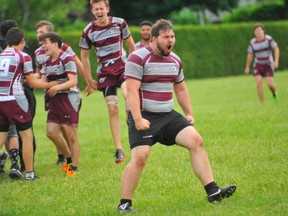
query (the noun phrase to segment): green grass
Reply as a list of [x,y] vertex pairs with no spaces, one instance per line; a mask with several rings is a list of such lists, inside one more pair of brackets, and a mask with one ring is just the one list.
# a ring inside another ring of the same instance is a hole
[[[188,215],[288,215],[288,126],[287,122],[288,112],[288,72],[276,72],[275,79],[280,99],[279,104],[274,101],[264,82],[265,103],[261,105],[258,101],[255,82],[252,76],[244,76],[186,81],[191,95],[194,114],[196,122],[195,126],[203,137],[217,183],[222,187],[234,183],[239,187],[234,195],[220,203],[208,204],[204,189],[191,169],[187,150],[176,146],[168,147],[157,145],[153,146],[149,159],[141,178],[133,199],[133,207],[138,211],[138,215]],[[56,152],[55,148],[45,135],[45,127],[46,114],[43,110],[43,96],[42,91],[37,91],[37,112],[34,124],[37,142],[37,149],[35,161],[35,170],[40,179],[34,182],[14,181],[8,177],[10,162],[5,166],[6,174],[0,175],[0,215],[108,215],[118,215],[116,210],[120,197],[120,185],[121,173],[130,158],[123,100],[120,100],[123,141],[123,146],[128,156],[127,160],[118,165],[114,164],[114,151],[109,128],[107,109],[100,92],[84,98],[80,116],[79,135],[81,143],[80,172],[75,178],[65,178],[60,168],[54,165],[56,158]],[[174,105],[176,109],[181,111],[178,105]]]

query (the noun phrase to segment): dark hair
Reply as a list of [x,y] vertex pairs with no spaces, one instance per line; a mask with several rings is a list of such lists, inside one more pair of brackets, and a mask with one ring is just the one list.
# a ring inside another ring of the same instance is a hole
[[48,33],[43,33],[43,34],[39,36],[39,41],[43,41],[48,38],[49,38],[52,43],[58,43],[58,47],[61,48],[62,44],[62,39],[57,33],[53,32],[46,32]]
[[17,27],[18,26],[16,21],[14,20],[6,20],[2,22],[1,25],[0,30],[1,28],[1,33],[2,37],[6,37],[8,30],[13,27]]
[[142,21],[139,25],[141,27],[144,25],[151,26],[154,24],[152,22],[148,20],[146,20]]
[[262,23],[258,23],[253,26],[253,31],[255,31],[255,29],[259,27],[264,31],[265,29],[263,24]]
[[152,27],[151,33],[151,37],[156,36],[154,37],[158,37],[159,35],[159,33],[162,29],[163,31],[170,30],[174,30],[173,27],[173,26],[169,21],[162,19],[158,20]]
[[6,36],[7,43],[9,46],[18,45],[19,45],[21,41],[24,38],[25,34],[24,36],[24,31],[17,27],[13,27],[9,29]]

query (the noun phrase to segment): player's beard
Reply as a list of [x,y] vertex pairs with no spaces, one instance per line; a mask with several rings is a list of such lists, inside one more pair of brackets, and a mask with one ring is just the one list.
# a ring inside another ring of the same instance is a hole
[[161,48],[160,44],[157,42],[157,47],[159,52],[161,56],[165,57],[171,54],[170,53],[169,51],[165,51],[165,50]]

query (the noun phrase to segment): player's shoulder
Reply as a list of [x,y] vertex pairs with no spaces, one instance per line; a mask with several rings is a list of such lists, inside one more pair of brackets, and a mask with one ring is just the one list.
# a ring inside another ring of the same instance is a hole
[[115,16],[111,17],[110,18],[112,23],[115,24],[124,24],[122,23],[126,22],[123,18],[117,17],[113,17]]
[[265,34],[265,37],[267,40],[271,40],[272,38],[272,36],[267,34]]
[[38,55],[43,53],[44,52],[45,54],[44,48],[43,50],[42,46],[39,46],[34,52],[35,55]]
[[137,49],[130,54],[132,55],[136,55],[142,58],[146,58],[145,57],[152,54],[153,52],[153,50],[148,46],[146,47],[141,47],[138,49]]
[[254,44],[257,40],[256,37],[254,37],[250,40],[250,44]]
[[175,53],[173,52],[171,52],[170,55],[172,57],[179,61],[181,61],[180,57]]
[[90,21],[92,22],[89,22],[83,30],[83,32],[87,32],[88,31],[93,27],[94,21]]

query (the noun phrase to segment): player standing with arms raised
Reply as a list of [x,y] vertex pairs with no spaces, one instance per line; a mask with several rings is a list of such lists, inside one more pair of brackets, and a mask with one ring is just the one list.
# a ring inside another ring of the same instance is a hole
[[[116,152],[115,153],[115,163],[120,163],[125,159],[125,155],[122,149],[121,138],[121,129],[119,115],[119,109],[117,93],[117,88],[121,86],[122,94],[126,99],[126,85],[124,77],[124,70],[126,57],[123,54],[123,40],[125,41],[130,53],[135,50],[134,40],[133,39],[131,33],[125,20],[121,18],[108,16],[110,9],[109,0],[90,0],[91,10],[96,19],[89,23],[83,30],[79,45],[81,49],[81,59],[86,73],[87,80],[90,80],[90,85],[96,89],[102,91],[105,101],[108,106],[110,127]],[[97,83],[92,79],[89,56],[89,51],[93,45],[95,47],[98,60],[97,77]]]

